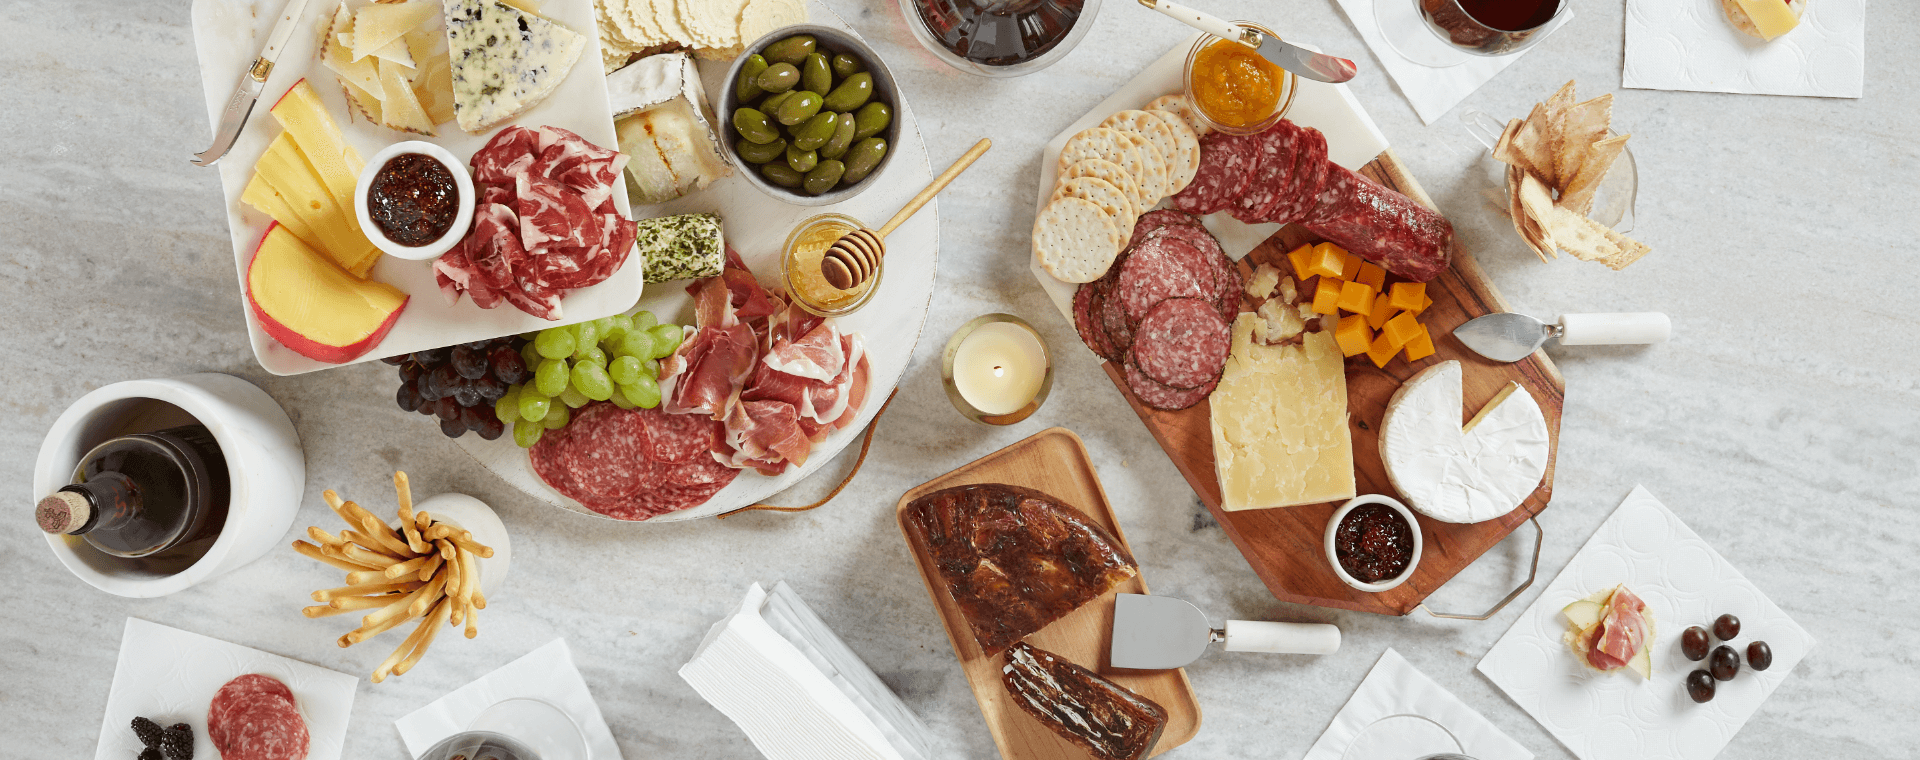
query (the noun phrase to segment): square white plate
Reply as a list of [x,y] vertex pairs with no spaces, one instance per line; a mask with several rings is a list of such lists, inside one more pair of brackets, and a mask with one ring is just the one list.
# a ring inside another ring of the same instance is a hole
[[[1481,661],[1477,668],[1580,758],[1587,760],[1707,760],[1715,756],[1815,645],[1814,639],[1643,487],[1637,487]],[[1652,650],[1653,680],[1645,681],[1630,672],[1595,673],[1583,667],[1562,639],[1567,623],[1559,610],[1573,601],[1622,583],[1647,603],[1657,626]],[[1734,680],[1719,683],[1714,701],[1696,705],[1686,693],[1684,677],[1705,664],[1688,661],[1680,651],[1680,632],[1693,625],[1709,627],[1716,616],[1727,613],[1737,615],[1743,623],[1739,638],[1729,644],[1741,653],[1743,667]],[[1756,639],[1770,643],[1774,661],[1766,672],[1745,667],[1745,646]]]
[[135,716],[145,716],[166,727],[181,721],[194,727],[196,758],[218,757],[207,734],[206,714],[212,698],[224,684],[238,676],[257,673],[277,678],[292,690],[298,711],[306,720],[311,742],[307,760],[339,760],[359,678],[243,646],[138,619],[128,618],[97,746],[96,760],[129,760],[144,748],[129,726]]
[[[451,122],[439,126],[437,138],[401,133],[353,117],[332,72],[316,60],[317,30],[329,20],[339,0],[308,0],[304,20],[283,51],[240,137],[218,164],[242,296],[240,306],[258,362],[275,375],[292,375],[338,366],[303,357],[267,336],[245,301],[245,270],[255,247],[272,220],[239,200],[258,159],[282,129],[268,110],[293,85],[306,76],[347,140],[365,160],[394,142],[417,138],[437,143],[465,160],[507,125],[554,126],[572,131],[599,147],[617,149],[592,3],[588,0],[548,0],[541,14],[585,36],[588,43],[565,80],[548,98],[514,119],[479,135],[468,135]],[[562,299],[562,318],[555,323],[534,317],[504,303],[491,310],[480,309],[463,296],[457,304],[448,305],[436,285],[430,261],[409,261],[383,256],[370,275],[410,295],[402,316],[380,344],[348,364],[609,316],[631,308],[644,289],[644,267],[632,256],[610,278],[594,286],[568,292]],[[192,22],[211,124],[219,123],[218,115],[249,62],[257,56],[285,0],[194,0]],[[615,183],[614,200],[620,214],[632,217],[624,182]],[[369,4],[364,0],[349,0],[350,8]]]

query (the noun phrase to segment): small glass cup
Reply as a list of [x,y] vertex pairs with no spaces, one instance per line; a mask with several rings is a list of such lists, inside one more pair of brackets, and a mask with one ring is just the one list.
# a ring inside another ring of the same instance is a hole
[[834,289],[826,281],[820,270],[820,262],[825,252],[839,236],[865,226],[858,220],[840,213],[824,213],[806,219],[794,228],[784,243],[782,262],[782,283],[790,298],[805,311],[822,317],[839,317],[856,311],[867,303],[878,289],[885,270],[883,255],[872,275],[845,298],[829,301],[814,299],[810,294]]
[[[1053,378],[1050,349],[1044,339],[1029,323],[1014,315],[1002,313],[991,313],[971,320],[954,333],[945,346],[942,362],[942,383],[953,406],[968,419],[989,425],[1011,425],[1027,419],[1041,407],[1049,395]],[[1016,325],[1032,335],[1039,347],[1044,368],[1040,385],[1033,398],[1020,408],[1005,413],[989,413],[978,408],[963,395],[955,378],[955,359],[962,345],[979,327],[997,323],[1007,323]]]
[[[1203,49],[1216,42],[1239,44],[1216,36],[1203,34],[1190,49],[1183,70],[1184,94],[1193,112],[1207,125],[1220,132],[1238,135],[1255,134],[1265,131],[1286,115],[1296,94],[1297,80],[1292,72],[1281,69],[1280,91],[1277,96],[1273,112],[1263,119],[1246,125],[1234,126],[1221,123],[1208,113],[1194,93],[1194,71],[1196,60]],[[1240,19],[1232,24],[1253,29],[1270,38],[1281,39],[1279,35],[1264,26]]]

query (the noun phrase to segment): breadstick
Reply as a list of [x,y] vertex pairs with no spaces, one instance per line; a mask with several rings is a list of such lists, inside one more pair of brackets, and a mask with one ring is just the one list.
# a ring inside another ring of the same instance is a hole
[[351,586],[379,582],[384,582],[388,581],[382,569],[366,569],[356,568],[354,572],[349,572],[346,577],[346,583]]
[[477,608],[467,604],[466,609],[466,624],[464,632],[465,637],[469,639],[475,638],[477,634]]
[[416,644],[411,653],[394,668],[393,673],[397,675],[403,675],[419,662],[435,638],[439,627],[446,622],[454,603],[448,599],[442,599],[426,620],[420,625],[424,634]]
[[457,555],[455,553],[456,550],[453,544],[445,539],[440,539],[432,542],[444,559],[451,560],[455,559]]
[[295,540],[292,544],[293,548],[299,553],[308,557],[350,572],[362,571],[368,568],[360,564],[331,556],[323,552],[319,547],[304,541]]
[[424,537],[429,540],[437,540],[449,538],[454,532],[453,526],[442,523],[436,523],[423,533]]
[[320,605],[303,607],[301,611],[304,616],[310,618],[323,618],[352,612],[354,610],[342,609],[337,609],[325,604]]
[[399,508],[400,517],[404,520],[410,520],[412,516],[412,499],[409,476],[403,471],[396,470],[393,477]]
[[361,610],[385,606],[401,597],[399,595],[380,595],[356,596],[343,596],[332,599],[327,605],[334,609],[344,611]]
[[399,591],[410,591],[419,586],[415,581],[403,581],[391,582],[382,580],[377,582],[355,585],[351,585],[330,589],[315,590],[311,595],[314,601],[325,603],[336,597],[351,596],[358,596]]
[[399,579],[416,572],[428,562],[429,558],[437,558],[438,554],[419,557],[394,563],[386,567],[384,571],[387,578],[392,579]]
[[398,647],[394,651],[373,673],[371,679],[375,683],[383,682],[404,657],[411,653],[434,627],[431,620],[424,622]]
[[324,546],[336,546],[346,541],[316,526],[310,526],[307,530],[308,536],[317,544]]
[[450,537],[450,541],[457,547],[469,551],[482,558],[491,558],[494,552],[490,547],[474,542],[470,532],[463,531]]
[[437,575],[420,589],[426,593],[412,603],[408,611],[409,617],[419,617],[428,613],[432,604],[444,596],[445,575]]
[[366,535],[381,545],[377,547],[371,547],[396,556],[407,557],[421,553],[415,550],[381,520],[369,514],[362,519],[361,527]]
[[318,547],[321,553],[334,559],[347,562],[355,566],[360,569],[376,569],[367,563],[348,557],[344,552],[345,544],[337,546],[326,545]]
[[[375,613],[362,619],[364,625],[373,625],[385,622],[395,617],[418,617],[408,613],[416,601],[427,600],[438,595],[443,589],[442,585],[430,582],[411,592],[405,597]],[[426,608],[422,605],[421,609],[423,613]]]
[[400,555],[393,554],[377,541],[363,532],[351,529],[341,531],[340,537],[344,539],[345,544],[335,548],[344,553],[347,545],[354,545],[368,552],[388,558],[388,562],[380,563],[384,565],[396,562],[411,556],[411,552]]
[[427,560],[427,563],[421,567],[417,574],[419,579],[424,582],[430,580],[433,576],[443,565],[443,558],[437,553],[425,555],[423,558]]
[[[375,569],[385,569],[403,561],[398,558],[370,550],[351,542],[342,546],[340,550],[347,559],[361,563]],[[346,533],[354,533],[352,530]]]
[[456,547],[462,576],[461,589],[463,604],[470,609],[484,608],[484,604],[476,604],[474,598],[480,595],[480,585],[481,577],[479,572],[477,560],[471,552]]
[[346,508],[345,503],[334,490],[328,489],[322,492],[323,498],[330,508],[344,521],[350,525],[354,524],[351,514]]
[[339,641],[339,645],[343,648],[359,643],[392,629],[407,621],[409,618],[403,615],[397,615],[387,620],[376,624],[366,624],[363,617],[363,626],[342,636]]
[[423,511],[415,512],[415,524],[417,529],[423,531],[427,530],[433,523],[432,516],[428,513]]

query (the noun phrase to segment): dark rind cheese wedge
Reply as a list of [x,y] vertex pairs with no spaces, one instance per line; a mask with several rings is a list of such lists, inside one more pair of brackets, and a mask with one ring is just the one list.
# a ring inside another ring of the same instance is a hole
[[1132,760],[1146,758],[1159,739],[1167,721],[1166,712],[1159,705],[1057,655],[1021,642],[1008,651],[1008,662],[1003,668],[1003,683],[1015,704],[1063,737],[1089,750],[1093,757],[1108,760]]

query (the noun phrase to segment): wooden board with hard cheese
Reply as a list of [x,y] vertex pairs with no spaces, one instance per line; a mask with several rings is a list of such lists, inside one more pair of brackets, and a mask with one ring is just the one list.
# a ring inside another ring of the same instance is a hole
[[[910,528],[909,510],[919,498],[950,488],[982,484],[1009,486],[1041,492],[1075,509],[1125,547],[1126,539],[1080,438],[1065,428],[1051,428],[914,488],[902,496],[897,507],[901,529],[989,728],[1004,758],[1079,758],[1086,752],[1022,710],[1002,683],[1002,669],[1008,659],[998,653],[989,655],[978,642],[959,603],[947,591],[935,562]],[[1199,731],[1200,709],[1184,670],[1146,671],[1113,670],[1107,666],[1116,593],[1149,594],[1144,578],[1135,574],[1025,638],[1027,644],[1066,659],[1162,707],[1166,719],[1151,753],[1155,755],[1185,743]]]

